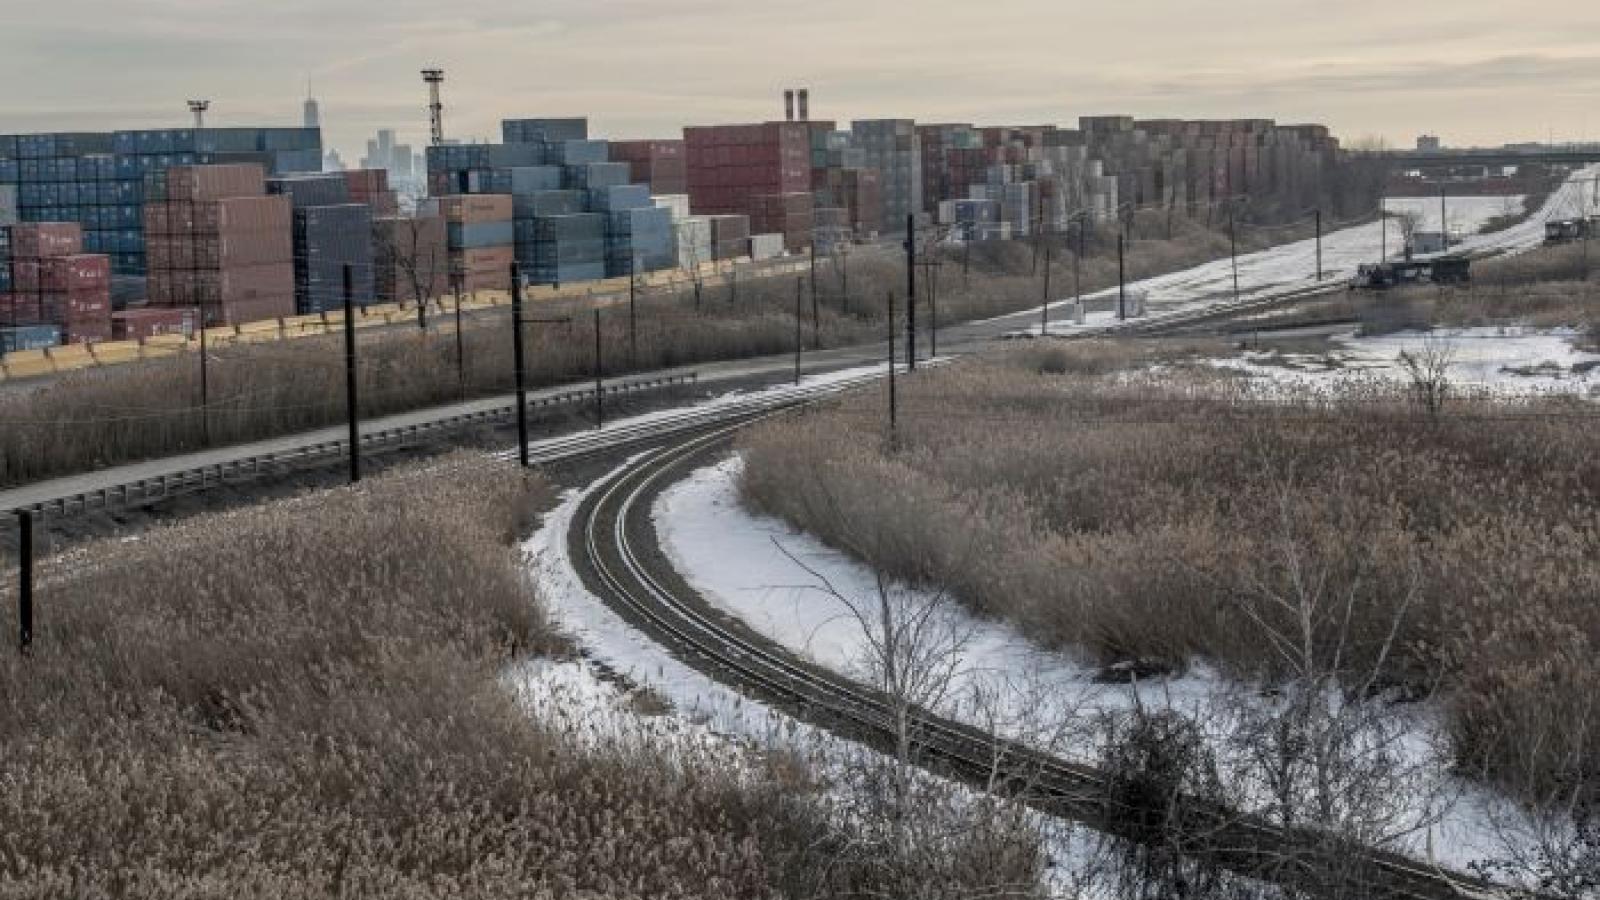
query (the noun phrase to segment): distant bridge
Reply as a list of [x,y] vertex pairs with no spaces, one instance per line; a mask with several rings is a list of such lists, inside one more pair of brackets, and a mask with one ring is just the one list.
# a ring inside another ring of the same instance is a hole
[[1389,161],[1397,168],[1432,169],[1473,166],[1497,167],[1535,164],[1577,166],[1600,162],[1600,146],[1587,148],[1494,149],[1447,149],[1423,151],[1358,151],[1354,153],[1355,158]]

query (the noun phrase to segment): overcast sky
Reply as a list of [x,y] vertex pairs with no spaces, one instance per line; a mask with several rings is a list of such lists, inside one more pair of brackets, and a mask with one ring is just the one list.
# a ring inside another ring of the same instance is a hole
[[497,137],[500,117],[586,114],[599,137],[676,137],[682,125],[778,118],[784,85],[811,86],[813,118],[903,117],[984,124],[1069,124],[1082,114],[1123,113],[1149,117],[1260,117],[1328,123],[1345,139],[1374,135],[1408,146],[1420,132],[1435,132],[1457,145],[1600,137],[1600,4],[1592,0],[1411,0],[1128,0],[1093,4],[1076,0],[811,0],[807,3],[729,0],[7,0],[0,44],[0,82],[7,86],[0,131],[181,126],[190,96],[213,100],[212,124],[297,124],[308,77],[323,107],[325,138],[354,162],[374,129],[389,125],[420,144],[426,133],[425,91],[417,71],[426,64],[446,68],[446,131],[452,138]]

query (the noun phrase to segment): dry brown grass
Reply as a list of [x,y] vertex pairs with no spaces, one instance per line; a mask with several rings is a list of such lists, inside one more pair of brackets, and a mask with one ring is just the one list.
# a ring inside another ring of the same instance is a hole
[[335,897],[758,897],[835,895],[882,886],[871,863],[848,850],[864,842],[818,802],[805,768],[790,761],[729,763],[722,755],[656,754],[649,746],[598,747],[529,717],[498,680],[508,660],[564,646],[546,623],[512,544],[547,491],[514,469],[455,457],[430,470],[413,470],[248,511],[206,516],[126,542],[95,544],[53,568],[41,591],[37,640],[31,657],[0,651],[0,897],[330,898]]
[[[212,446],[261,439],[340,423],[345,415],[342,337],[219,348],[210,361],[210,414],[201,420],[199,362],[190,357],[71,374],[38,386],[15,386],[0,393],[0,485],[17,484],[132,461],[203,449],[208,430]],[[649,294],[639,301],[636,355],[626,307],[607,309],[601,320],[606,375],[791,352],[794,339],[795,281],[782,278],[707,288],[697,304],[693,291]],[[507,392],[513,386],[509,311],[470,321],[464,330],[464,377],[459,377],[453,319],[434,317],[428,334],[402,329],[360,335],[361,415],[373,417]],[[892,258],[858,254],[843,273],[829,260],[818,261],[819,311],[814,324],[808,290],[802,301],[803,336],[807,346],[843,346],[881,339],[888,291],[904,296],[904,266]],[[942,324],[994,315],[1039,303],[1043,281],[1033,268],[1034,245],[1020,242],[984,246],[965,278],[958,253],[947,253],[938,277],[938,313]],[[528,379],[532,386],[579,383],[593,376],[593,324],[589,309],[573,302],[530,307],[529,316],[572,319],[571,324],[527,325]],[[1192,266],[1227,252],[1227,236],[1180,218],[1171,242],[1152,224],[1129,247],[1129,278],[1138,278]],[[1102,231],[1091,244],[1082,269],[1085,292],[1116,283],[1115,233]],[[1073,283],[1070,259],[1063,248],[1052,257],[1052,294],[1070,295]],[[1289,231],[1253,233],[1246,243],[1291,238]]]
[[[980,613],[1009,619],[1046,644],[1086,653],[1098,661],[1155,660],[1179,668],[1198,655],[1247,677],[1284,677],[1297,662],[1294,650],[1273,645],[1268,634],[1289,635],[1358,690],[1375,669],[1381,685],[1446,686],[1460,761],[1535,793],[1578,784],[1600,793],[1600,669],[1594,658],[1600,630],[1600,436],[1592,408],[1562,401],[1454,401],[1435,422],[1395,391],[1369,386],[1329,395],[1265,402],[1224,379],[1117,374],[1115,347],[1072,345],[1070,351],[1031,349],[902,381],[901,426],[891,441],[882,394],[867,391],[824,411],[763,426],[746,438],[745,499],[912,582],[949,587]],[[1081,366],[1050,361],[1061,352],[1085,353]],[[1292,610],[1309,606],[1314,612],[1302,623]]]

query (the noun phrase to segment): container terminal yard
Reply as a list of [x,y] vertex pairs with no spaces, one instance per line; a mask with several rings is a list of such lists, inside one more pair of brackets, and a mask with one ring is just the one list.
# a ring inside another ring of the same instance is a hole
[[444,136],[439,72],[430,83],[435,142],[425,150],[425,178],[391,180],[379,167],[326,172],[320,127],[204,128],[205,103],[196,101],[192,128],[0,135],[0,376],[11,379],[181,352],[208,329],[218,342],[319,333],[342,318],[347,295],[361,324],[372,324],[507,302],[514,263],[531,298],[615,296],[637,286],[725,278],[738,267],[755,277],[791,273],[801,257],[899,240],[910,220],[956,241],[992,241],[1107,227],[1143,208],[1216,221],[1231,211],[1267,222],[1322,205],[1333,195],[1346,157],[1326,127],[1254,119],[1223,121],[1143,120],[1120,116],[1083,117],[1077,127],[932,124],[894,118],[839,122],[812,118],[809,90],[785,90],[781,121],[687,127],[671,138],[599,139],[584,118],[505,118],[500,143],[455,143]]

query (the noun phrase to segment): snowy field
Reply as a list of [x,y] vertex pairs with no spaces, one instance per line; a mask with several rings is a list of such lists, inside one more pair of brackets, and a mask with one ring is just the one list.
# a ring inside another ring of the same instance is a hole
[[1211,360],[1212,364],[1266,383],[1320,389],[1336,388],[1340,383],[1372,379],[1404,385],[1409,377],[1400,361],[1401,354],[1444,353],[1448,360],[1447,377],[1460,392],[1501,396],[1549,396],[1564,395],[1600,399],[1600,355],[1578,349],[1573,345],[1585,337],[1572,329],[1490,328],[1492,327],[1444,329],[1365,337],[1350,332],[1332,337],[1333,348],[1325,354],[1285,354],[1271,350],[1247,352],[1237,358]]
[[[738,766],[744,753],[777,750],[798,754],[820,767],[822,774],[835,777],[873,753],[729,689],[683,663],[627,623],[586,588],[571,561],[566,540],[574,517],[585,498],[609,484],[613,473],[582,490],[569,490],[522,549],[550,616],[581,650],[581,659],[565,661],[531,660],[508,668],[502,678],[530,714],[596,746],[647,747],[653,752],[715,756]],[[1040,817],[1035,820],[1052,863],[1047,878],[1053,896],[1091,900],[1114,900],[1112,892],[1079,882],[1110,840],[1071,825]],[[641,716],[634,700],[643,691],[671,705],[663,715]],[[964,787],[952,786],[960,803],[974,798]]]
[[[1490,234],[1476,234],[1490,219],[1506,213],[1508,200],[1520,207],[1524,198],[1486,197],[1446,198],[1446,213],[1452,230],[1469,236],[1450,252],[1519,254],[1543,245],[1545,222],[1572,217],[1588,202],[1585,189],[1600,172],[1600,165],[1580,171],[1553,192],[1542,207],[1518,225]],[[1147,315],[1154,316],[1201,309],[1233,300],[1233,264],[1227,258],[1182,271],[1128,284],[1129,294],[1145,296]],[[1239,293],[1240,300],[1261,299],[1316,285],[1316,242],[1313,238],[1238,257]],[[1341,229],[1331,222],[1322,242],[1324,283],[1342,283],[1354,275],[1359,265],[1380,261],[1386,245],[1390,256],[1400,253],[1399,226],[1392,218],[1386,228],[1380,221]],[[1052,304],[1052,335],[1102,329],[1117,323],[1114,309],[1088,311],[1079,323],[1070,297]],[[1391,214],[1414,210],[1423,216],[1423,230],[1436,230],[1441,215],[1437,197],[1388,200]],[[1116,303],[1116,288],[1085,296],[1088,306],[1099,307]]]
[[[734,458],[701,470],[664,492],[652,513],[665,552],[691,585],[712,603],[749,623],[756,631],[818,663],[859,679],[871,678],[869,632],[838,596],[871,603],[878,581],[868,568],[773,519],[749,514],[739,503],[736,483],[743,462]],[[953,671],[953,689],[937,708],[945,714],[1067,757],[1091,758],[1099,732],[1092,725],[1100,714],[1134,709],[1170,709],[1206,722],[1225,764],[1231,753],[1222,735],[1231,710],[1267,702],[1251,686],[1229,682],[1198,663],[1184,674],[1133,685],[1097,684],[1097,671],[1065,653],[1043,650],[1006,624],[977,620],[954,603],[937,603],[948,632],[961,636],[961,662]],[[1452,777],[1437,750],[1443,741],[1436,720],[1427,710],[1406,711],[1408,726],[1395,748],[1405,762],[1412,798],[1401,798],[1405,834],[1393,845],[1456,868],[1499,855],[1499,838],[1489,826],[1491,807],[1497,824],[1515,820],[1515,815],[1480,791]]]

